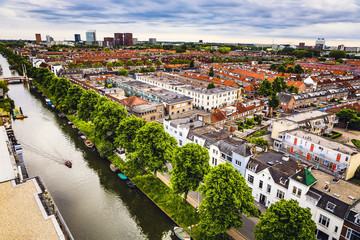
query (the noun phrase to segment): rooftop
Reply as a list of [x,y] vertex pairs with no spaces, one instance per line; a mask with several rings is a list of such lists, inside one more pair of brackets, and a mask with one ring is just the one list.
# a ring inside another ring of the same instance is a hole
[[0,220],[1,224],[0,239],[49,239],[47,240],[55,239],[59,239],[56,229],[56,227],[59,228],[55,219],[55,224],[52,219],[48,217],[40,202],[36,200],[37,194],[40,192],[37,190],[35,178],[20,185],[13,186],[11,181],[0,183],[0,204],[1,208],[0,215]]
[[[311,170],[311,174],[317,179],[317,183],[311,187],[313,187],[321,192],[341,200],[342,201],[346,203],[351,205],[351,204],[355,203],[356,200],[360,198],[360,187],[349,182],[341,179],[339,179],[337,183],[333,183],[334,178],[335,177],[331,175],[321,171],[315,169]],[[324,191],[325,185],[329,185],[329,191]]]
[[299,123],[300,122],[307,121],[318,118],[322,118],[331,115],[331,114],[316,110],[315,111],[311,111],[299,113],[297,114],[293,114],[289,116],[285,117],[285,119]]
[[16,168],[15,163],[13,165],[10,156],[11,156],[8,147],[7,143],[8,139],[6,131],[4,127],[0,126],[0,177],[0,182],[9,181],[7,180],[13,179],[16,177],[15,172],[16,172]]

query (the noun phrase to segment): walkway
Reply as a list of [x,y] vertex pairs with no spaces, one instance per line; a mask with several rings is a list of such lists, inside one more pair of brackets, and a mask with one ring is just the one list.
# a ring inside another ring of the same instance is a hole
[[344,134],[340,137],[335,139],[336,140],[344,142],[353,146],[354,146],[352,142],[351,143],[351,139],[356,139],[360,140],[360,131],[352,130],[345,130],[344,128],[334,127],[333,131],[334,131]]

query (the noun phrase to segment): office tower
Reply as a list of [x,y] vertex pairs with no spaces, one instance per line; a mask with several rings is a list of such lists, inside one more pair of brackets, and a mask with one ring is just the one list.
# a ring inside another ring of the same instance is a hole
[[52,43],[50,42],[54,41],[53,37],[49,36],[51,35],[46,35],[46,42],[48,43]]
[[299,45],[300,50],[301,49],[305,49],[305,43],[304,42],[300,42]]
[[41,39],[41,34],[37,33],[35,35],[36,39],[36,43],[39,44],[40,44],[42,40]]
[[74,34],[75,42],[76,43],[80,42],[81,40],[81,35],[79,34]]
[[156,44],[156,38],[149,38],[149,43],[152,44]]
[[113,47],[114,45],[114,38],[110,37],[104,37],[104,39],[103,46],[108,47]]
[[114,40],[115,46],[123,46],[124,44],[124,34],[122,33],[114,33]]
[[319,38],[316,40],[315,49],[318,50],[323,50],[325,46],[325,39],[323,38]]
[[96,30],[88,30],[86,33],[86,42],[92,44],[96,42]]
[[124,45],[127,46],[131,46],[133,45],[132,38],[133,40],[132,34],[133,33],[124,33]]

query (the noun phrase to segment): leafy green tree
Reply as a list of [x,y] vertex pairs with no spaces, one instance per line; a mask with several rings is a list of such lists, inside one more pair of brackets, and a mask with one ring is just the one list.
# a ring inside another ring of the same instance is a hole
[[294,68],[290,67],[289,66],[286,70],[286,73],[294,73]]
[[68,65],[69,68],[75,68],[76,67],[75,63],[71,62],[69,62]]
[[246,184],[245,178],[228,163],[224,164],[221,164],[211,169],[204,179],[204,184],[199,187],[201,194],[206,197],[201,202],[199,214],[200,220],[199,225],[202,235],[208,239],[214,239],[214,237],[226,231],[231,228],[237,229],[243,225],[241,213],[245,213],[249,216],[257,216],[257,209],[254,205],[254,198],[252,197],[250,188]]
[[156,67],[157,66],[163,65],[162,61],[160,60],[156,60],[155,63]]
[[195,67],[193,59],[190,63],[190,66],[188,67],[193,68]]
[[298,73],[299,74],[304,73],[304,69],[300,66],[302,65],[296,64],[298,65],[295,65],[294,69],[294,73]]
[[129,71],[123,68],[122,67],[119,71],[119,75],[121,75],[127,77],[129,73]]
[[342,58],[346,58],[346,53],[345,51],[337,50],[332,50],[331,52],[330,50],[329,57],[336,59]]
[[276,77],[273,82],[272,84],[272,88],[275,92],[279,93],[286,89],[287,87],[287,85],[285,81],[284,77]]
[[267,79],[265,79],[260,85],[257,91],[258,94],[264,96],[269,96],[272,92],[272,83]]
[[218,51],[223,54],[229,53],[231,50],[231,48],[229,47],[222,47],[218,48]]
[[96,62],[91,66],[95,68],[103,67],[103,64],[99,62]]
[[130,164],[134,166],[138,169],[146,169],[155,173],[155,177],[157,172],[163,172],[167,171],[166,163],[172,160],[173,151],[177,144],[175,139],[165,132],[164,127],[160,124],[156,122],[150,122],[138,130],[137,134],[133,142],[134,152],[130,154]]
[[6,93],[9,91],[8,84],[6,81],[0,79],[0,89],[3,89],[3,92]]
[[119,60],[115,62],[114,66],[123,66],[124,65],[123,61]]
[[214,75],[214,70],[212,66],[209,71],[209,76],[213,77]]
[[276,71],[277,67],[277,65],[275,64],[271,64],[270,66],[270,70],[275,71]]
[[174,157],[172,161],[172,170],[170,179],[171,185],[175,193],[181,194],[184,193],[184,202],[186,202],[187,196],[189,191],[194,191],[198,188],[200,183],[205,175],[209,172],[210,168],[209,159],[209,154],[207,149],[197,144],[193,143],[188,143],[181,147],[176,149]]
[[139,60],[136,61],[136,66],[140,66],[144,65],[143,61],[139,59]]
[[247,141],[263,147],[265,146],[269,146],[269,142],[262,137],[250,137],[252,138],[248,138]]
[[342,58],[338,58],[337,60],[336,58],[336,62],[341,63],[343,63],[343,59]]
[[106,63],[106,67],[113,67],[113,63],[110,61]]
[[298,205],[297,201],[292,199],[288,200],[281,199],[281,200],[272,205],[267,209],[266,214],[262,215],[259,222],[255,226],[254,234],[256,240],[276,240],[280,239],[299,240],[316,240],[315,236],[316,224],[312,219],[312,215],[309,209],[303,208]]
[[52,85],[50,86],[49,91],[55,98],[55,103],[56,105],[64,103],[63,102],[63,101],[67,95],[67,92],[68,90],[71,86],[71,84],[67,79],[63,78],[54,78],[54,81]]
[[152,65],[152,62],[148,59],[147,61],[146,59],[145,65],[150,66]]
[[215,88],[215,84],[212,82],[210,82],[207,87],[207,89],[210,89]]
[[280,105],[280,101],[276,94],[271,94],[271,96],[268,101],[268,105],[270,108],[270,115],[272,118],[273,113],[273,109],[275,109]]
[[149,69],[149,72],[155,72],[156,70],[157,69],[153,66],[152,65]]
[[86,90],[82,95],[80,99],[80,101],[78,105],[78,116],[83,120],[88,121],[90,118],[95,109],[95,107],[99,98],[100,95],[98,94],[93,90]]
[[133,61],[131,60],[127,60],[125,64],[125,66],[134,66],[135,65]]
[[298,87],[296,87],[293,85],[291,85],[288,90],[289,90],[289,92],[293,93],[298,94],[298,89],[299,91]]
[[284,73],[286,72],[286,67],[285,69],[284,65],[279,65],[276,70],[276,71]]
[[134,143],[133,142],[136,136],[138,130],[142,128],[142,127],[146,125],[146,121],[133,115],[130,115],[132,116],[123,119],[119,124],[117,128],[117,134],[116,143],[123,148],[129,153],[131,153],[135,151]]
[[96,136],[101,139],[106,139],[112,142],[116,137],[116,129],[118,125],[127,115],[126,109],[119,104],[109,100],[104,102],[97,105],[95,110],[96,112],[96,117],[94,117],[93,122],[96,132]]
[[336,115],[340,122],[345,122],[345,123],[357,117],[357,114],[358,112],[354,110],[348,109],[344,109],[340,110],[337,114],[336,112]]
[[85,91],[78,85],[73,84],[68,90],[67,93],[65,100],[64,99],[65,109],[68,111],[74,111],[78,110],[78,105],[80,102],[81,97],[82,95]]
[[97,147],[100,157],[105,158],[106,158],[112,155],[114,150],[115,150],[115,148],[113,144],[111,143],[113,142],[107,141],[102,141]]

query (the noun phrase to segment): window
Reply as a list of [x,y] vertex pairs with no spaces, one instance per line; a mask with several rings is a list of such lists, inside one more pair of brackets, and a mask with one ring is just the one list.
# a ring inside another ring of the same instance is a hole
[[332,212],[334,212],[334,210],[336,206],[335,204],[331,202],[327,202],[326,209]]
[[252,175],[248,175],[248,183],[249,181],[252,185],[254,181],[254,177]]
[[225,154],[223,153],[221,153],[221,157],[225,159]]
[[277,198],[282,199],[284,198],[284,192],[278,189],[277,192],[277,196],[276,194]]
[[319,223],[325,227],[328,227],[329,225],[330,219],[327,217],[321,214],[320,213]]
[[259,188],[262,189],[263,185],[263,181],[261,179],[259,183]]
[[267,192],[270,193],[271,191],[271,185],[269,183],[267,186]]
[[179,146],[182,146],[182,140],[179,140]]
[[215,149],[213,149],[213,153],[215,154]]
[[346,239],[354,240],[359,239],[360,239],[360,233],[350,228],[348,228],[346,235]]
[[227,157],[227,161],[232,162],[232,157],[228,156]]
[[337,233],[338,229],[338,226],[335,226],[334,232]]
[[179,135],[182,136],[182,132],[179,131]]
[[237,160],[235,161],[236,165],[241,166],[241,162]]
[[301,195],[302,191],[299,187],[298,189],[297,196],[300,197]]
[[217,159],[213,157],[212,160],[212,164],[216,166],[217,164]]
[[297,190],[297,189],[294,185],[293,190],[293,194],[296,194]]

